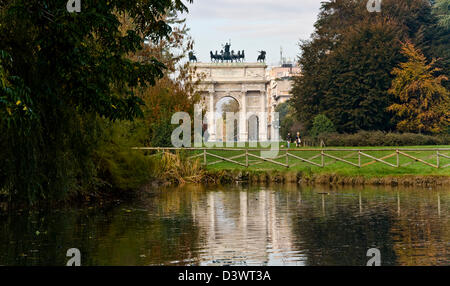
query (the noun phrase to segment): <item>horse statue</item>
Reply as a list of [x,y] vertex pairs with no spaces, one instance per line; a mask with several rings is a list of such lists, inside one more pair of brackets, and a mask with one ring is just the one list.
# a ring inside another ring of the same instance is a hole
[[236,54],[234,60],[238,61],[236,62],[241,62],[241,51],[238,51],[237,56]]
[[189,62],[197,62],[197,57],[195,56],[193,51],[190,51],[188,55],[189,55]]
[[210,51],[210,54],[211,62],[219,62],[220,59],[221,61],[221,57],[218,53],[218,51],[214,52],[216,53],[214,55],[212,51]]
[[258,51],[260,54],[257,59],[258,62],[265,62],[266,55],[266,51]]

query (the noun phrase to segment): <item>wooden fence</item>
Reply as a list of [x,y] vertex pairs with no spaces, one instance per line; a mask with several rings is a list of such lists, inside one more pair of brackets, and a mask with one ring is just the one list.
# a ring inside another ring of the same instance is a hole
[[261,155],[261,152],[271,151],[267,149],[239,148],[181,148],[159,147],[135,147],[134,150],[143,150],[152,152],[156,155],[168,152],[181,151],[191,153],[189,159],[201,158],[204,166],[210,166],[225,162],[248,168],[248,167],[264,163],[290,168],[302,163],[318,167],[324,167],[339,162],[353,166],[358,168],[362,168],[377,163],[383,164],[395,168],[405,167],[415,162],[421,163],[434,168],[446,168],[450,166],[450,148],[378,148],[370,149],[366,148],[356,149],[332,148],[314,149],[301,148],[297,149],[282,149],[275,151],[278,155],[272,158],[268,158]]

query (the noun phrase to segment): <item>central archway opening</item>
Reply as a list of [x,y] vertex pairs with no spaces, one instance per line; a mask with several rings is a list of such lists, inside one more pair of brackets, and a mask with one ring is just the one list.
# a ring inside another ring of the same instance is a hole
[[[239,104],[235,98],[231,97],[225,97],[220,99],[216,104],[216,121],[222,123],[217,125],[216,134],[217,132],[217,140],[224,142],[234,142],[239,141],[239,124],[238,120]],[[227,113],[233,113],[235,118],[231,118],[228,123],[233,125],[231,126],[227,126]],[[218,121],[217,119],[222,119]]]

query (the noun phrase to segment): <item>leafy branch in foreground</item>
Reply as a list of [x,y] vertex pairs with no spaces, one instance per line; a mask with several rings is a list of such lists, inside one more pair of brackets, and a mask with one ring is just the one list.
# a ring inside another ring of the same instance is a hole
[[[98,116],[111,120],[130,120],[143,115],[142,108],[144,101],[136,94],[139,89],[153,85],[163,76],[166,66],[154,57],[149,58],[144,61],[132,59],[128,56],[141,50],[145,41],[156,43],[171,35],[172,29],[165,19],[167,14],[188,12],[182,0],[100,1],[89,0],[83,1],[82,13],[69,13],[60,0],[31,1],[27,0],[0,1],[0,49],[2,57],[0,64],[1,79],[0,102],[0,161],[5,163],[0,167],[0,188],[8,190],[11,198],[20,201],[32,202],[41,199],[61,199],[70,191],[91,184],[94,168],[91,156],[99,135],[96,120]],[[124,31],[119,16],[127,14],[134,26]],[[21,122],[20,126],[9,123]]]

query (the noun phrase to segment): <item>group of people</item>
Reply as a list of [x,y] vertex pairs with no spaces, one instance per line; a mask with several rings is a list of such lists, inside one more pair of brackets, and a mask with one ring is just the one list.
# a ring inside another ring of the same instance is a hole
[[297,144],[296,145],[296,147],[300,147],[302,142],[300,135],[300,131],[299,133],[298,131],[295,137],[295,141],[292,139],[294,139],[289,132],[287,135],[287,139],[286,137],[287,144],[287,148],[290,148],[290,144],[293,143]]

